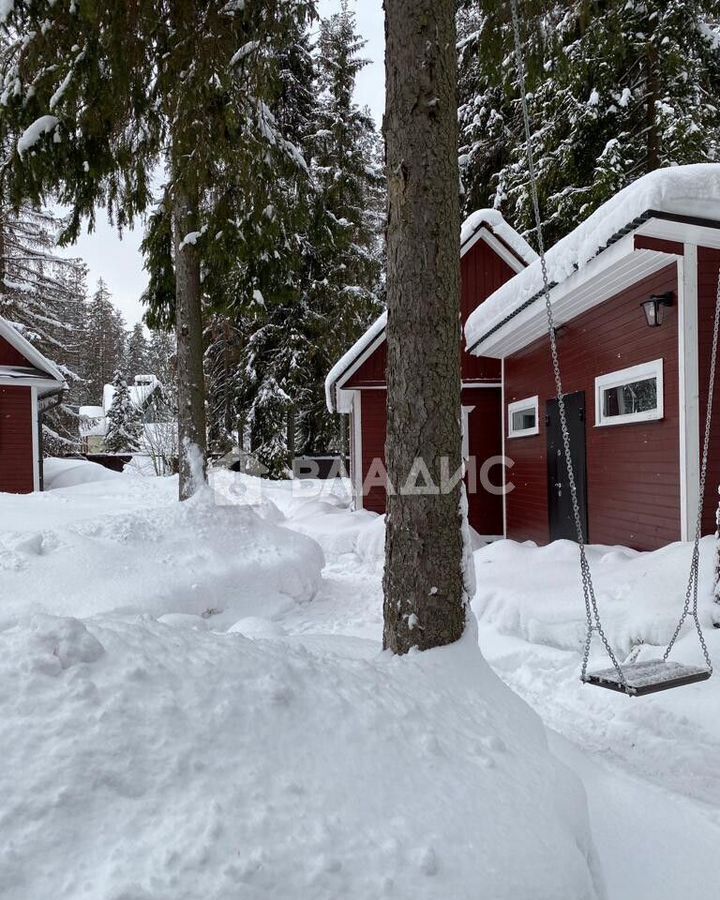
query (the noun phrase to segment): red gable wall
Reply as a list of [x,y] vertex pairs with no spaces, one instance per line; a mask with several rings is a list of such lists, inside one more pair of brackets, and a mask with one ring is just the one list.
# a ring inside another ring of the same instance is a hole
[[31,364],[28,361],[17,349],[7,342],[4,338],[0,336],[0,365],[19,366],[28,366]]
[[34,484],[33,477],[33,431],[31,393],[30,387],[0,387],[0,492],[29,493],[33,491]]
[[[463,324],[474,309],[515,274],[508,264],[497,255],[484,240],[480,239],[463,256],[461,262],[461,319]],[[345,388],[375,387],[385,385],[386,354],[386,344],[384,340],[379,346],[346,383]],[[500,361],[493,359],[473,356],[465,351],[463,340],[462,364],[462,381],[485,381],[500,382]]]

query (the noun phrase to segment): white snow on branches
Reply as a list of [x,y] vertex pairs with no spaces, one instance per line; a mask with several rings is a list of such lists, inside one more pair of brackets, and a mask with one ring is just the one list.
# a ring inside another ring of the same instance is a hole
[[23,133],[18,140],[17,147],[18,151],[21,156],[35,145],[42,135],[49,133],[58,125],[58,118],[52,115],[44,115],[35,120]]

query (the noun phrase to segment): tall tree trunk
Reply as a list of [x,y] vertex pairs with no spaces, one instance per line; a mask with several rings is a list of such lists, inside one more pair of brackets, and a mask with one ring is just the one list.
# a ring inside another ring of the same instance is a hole
[[177,384],[179,454],[179,496],[181,500],[188,499],[203,485],[206,477],[206,431],[205,390],[203,366],[203,338],[200,275],[200,256],[195,243],[184,239],[198,228],[197,206],[179,184],[173,194],[173,233],[176,286]]
[[[466,616],[462,566],[463,556],[459,484],[440,491],[443,472],[453,474],[461,466],[459,208],[459,178],[457,153],[455,0],[385,0],[387,108],[385,126],[389,186],[387,376],[388,432],[386,449],[389,480],[384,593],[384,646],[399,654],[415,647],[425,649],[457,641],[463,633]],[[416,494],[402,493],[424,463],[439,492]]]

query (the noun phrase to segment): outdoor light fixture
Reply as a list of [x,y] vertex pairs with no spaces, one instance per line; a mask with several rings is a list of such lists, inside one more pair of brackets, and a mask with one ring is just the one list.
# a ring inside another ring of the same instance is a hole
[[673,306],[673,292],[668,292],[660,295],[653,295],[646,301],[641,304],[645,315],[648,327],[658,327],[662,325],[664,320],[664,308]]

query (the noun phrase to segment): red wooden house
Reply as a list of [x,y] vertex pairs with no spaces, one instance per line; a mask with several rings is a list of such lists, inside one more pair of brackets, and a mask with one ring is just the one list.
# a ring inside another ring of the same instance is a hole
[[[570,414],[571,442],[587,535],[591,542],[649,549],[693,536],[699,493],[700,450],[708,398],[710,352],[720,256],[720,164],[709,164],[657,170],[623,190],[547,253],[565,394]],[[505,454],[515,463],[506,473],[513,489],[505,495],[505,533],[509,538],[545,541],[572,536],[567,475],[558,453],[560,439],[540,271],[535,264],[475,311],[466,326],[466,339],[471,352],[503,360]],[[703,533],[714,532],[720,469],[720,402],[714,409],[709,472],[703,514]]]
[[[386,432],[385,332],[386,318],[383,314],[333,368],[326,382],[329,409],[350,414],[351,475],[357,506],[381,513],[385,511],[385,477],[384,452]],[[461,230],[461,312],[463,324],[472,311],[498,288],[536,259],[535,251],[493,210],[480,210],[467,219]],[[473,356],[462,351],[463,456],[485,461],[501,455],[501,363],[496,359]],[[477,489],[469,494],[469,517],[474,528],[485,538],[502,536],[502,496],[484,489],[478,480]],[[499,466],[494,473],[496,484],[502,484],[502,474]]]
[[[649,549],[692,536],[698,503],[701,444],[709,393],[708,375],[720,257],[720,164],[710,164],[662,169],[640,179],[608,202],[548,252],[547,258],[574,462],[587,538],[592,542]],[[463,402],[483,412],[467,421],[471,453],[500,452],[505,458],[505,491],[499,499],[481,491],[471,499],[471,523],[482,534],[541,542],[575,537],[550,356],[540,265],[527,254],[511,279],[484,248],[475,257],[484,274],[469,278],[463,258],[463,311],[467,350],[478,360],[474,369],[463,359]],[[384,423],[382,325],[376,325],[347,372],[328,386],[337,394],[335,409],[353,412],[355,472],[367,470],[369,456],[383,453]],[[720,395],[713,411],[708,479],[702,519],[704,533],[714,532],[720,469]],[[358,501],[380,512],[384,506],[381,491],[374,489]],[[480,383],[494,386],[491,393],[478,402]]]
[[27,493],[42,489],[42,457],[40,417],[44,409],[53,404],[66,386],[61,372],[29,343],[21,334],[7,322],[0,318],[0,492]]

